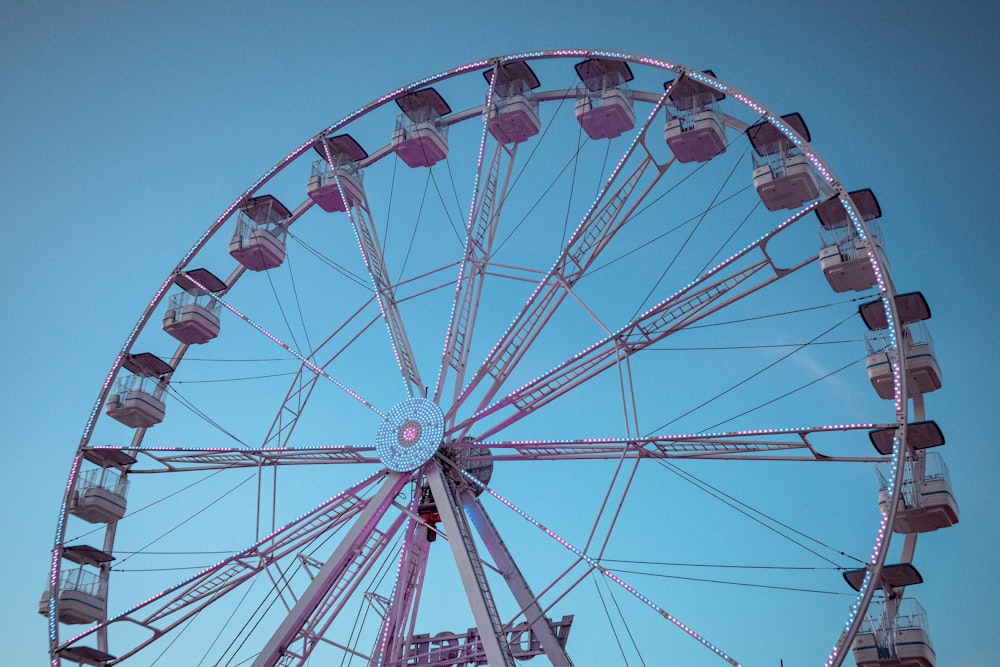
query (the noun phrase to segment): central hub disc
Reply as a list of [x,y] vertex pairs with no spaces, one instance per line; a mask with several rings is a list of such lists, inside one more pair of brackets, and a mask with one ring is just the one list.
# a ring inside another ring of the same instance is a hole
[[439,407],[431,400],[424,398],[411,398],[395,406],[388,414],[378,429],[375,441],[376,451],[381,461],[392,471],[407,472],[415,470],[430,459],[438,450],[441,444],[444,430],[444,417]]

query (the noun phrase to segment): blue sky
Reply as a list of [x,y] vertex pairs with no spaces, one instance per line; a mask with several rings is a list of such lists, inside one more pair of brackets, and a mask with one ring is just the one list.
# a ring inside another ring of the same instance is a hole
[[[4,312],[3,412],[8,466],[0,473],[10,554],[7,592],[2,608],[9,664],[43,664],[46,656],[45,622],[34,610],[45,581],[56,517],[72,455],[108,367],[145,304],[181,255],[236,196],[280,158],[324,127],[385,92],[432,73],[492,55],[562,47],[618,49],[714,70],[717,75],[782,113],[798,110],[809,124],[815,146],[849,188],[871,187],[879,197],[894,279],[900,291],[920,290],[927,296],[945,388],[927,397],[929,415],[942,426],[949,444],[944,451],[962,513],[958,526],[920,538],[917,563],[927,582],[915,592],[929,613],[939,664],[971,667],[989,663],[1000,650],[990,610],[1000,589],[990,571],[999,537],[991,511],[995,493],[998,358],[991,337],[997,326],[993,159],[1000,145],[989,114],[1000,92],[987,69],[996,61],[1000,11],[993,3],[848,3],[714,2],[670,6],[660,3],[362,3],[64,4],[6,2],[0,10],[0,188],[8,217],[0,297]],[[697,530],[718,532],[705,518]],[[747,640],[774,643],[774,636]]]

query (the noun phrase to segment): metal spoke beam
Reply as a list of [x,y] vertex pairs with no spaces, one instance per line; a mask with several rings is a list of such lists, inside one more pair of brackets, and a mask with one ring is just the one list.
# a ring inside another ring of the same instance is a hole
[[[798,430],[774,429],[708,434],[661,435],[627,438],[579,438],[536,440],[470,440],[468,445],[452,443],[453,448],[489,449],[480,456],[483,461],[522,460],[617,459],[626,448],[625,457],[665,458],[774,459],[867,462],[885,461],[886,457],[841,456],[830,452],[820,452],[809,440],[810,435],[853,430],[880,430],[897,427],[895,423],[827,424]],[[378,464],[379,460],[373,445],[269,449],[157,447],[136,449],[132,447],[89,447],[85,451],[105,456],[113,452],[133,456],[138,460],[129,470],[130,475],[229,469],[255,469],[263,467],[301,465],[336,465],[365,463]]]
[[768,255],[766,247],[768,242],[812,208],[802,210],[759,241],[733,256],[685,288],[643,313],[619,330],[566,360],[551,370],[486,407],[482,407],[472,416],[445,433],[452,437],[466,433],[484,418],[499,411],[513,409],[514,413],[497,424],[478,433],[476,439],[485,439],[499,432],[534,411],[643,350],[815,261],[815,255],[789,268],[777,267]]
[[83,451],[106,455],[110,452],[120,452],[134,457],[138,460],[129,470],[129,475],[178,472],[299,465],[380,463],[373,445],[316,446],[315,447],[251,449],[228,447],[142,447],[89,447]]
[[[434,395],[435,402],[440,402],[450,369],[454,373],[454,398],[459,395],[464,384],[467,364],[488,262],[491,256],[497,228],[510,179],[518,144],[510,147],[497,143],[494,149],[485,178],[470,216],[464,258],[459,274],[452,317],[446,337],[440,373]],[[508,156],[502,179],[503,156]]]
[[669,85],[642,128],[601,191],[600,195],[569,239],[549,273],[541,280],[510,326],[493,348],[447,414],[446,421],[454,420],[456,411],[488,377],[491,381],[479,403],[479,409],[488,404],[510,376],[525,352],[567,296],[567,290],[581,278],[616,234],[653,189],[672,162],[658,164],[644,142],[645,136],[669,92]]
[[357,550],[353,559],[342,570],[340,575],[321,597],[321,602],[306,620],[282,657],[282,665],[290,665],[295,663],[301,666],[306,665],[314,649],[321,643],[331,644],[351,653],[356,653],[352,649],[340,646],[327,637],[331,625],[354,595],[367,574],[376,566],[390,542],[406,520],[405,514],[400,513],[384,531],[375,527]]
[[[301,364],[267,434],[263,439],[262,448],[285,446],[290,441],[291,435],[321,375],[317,373],[308,365]],[[373,296],[339,326],[319,345],[311,353],[309,358],[313,359],[363,313],[376,298]],[[325,372],[329,366],[381,317],[377,315],[359,326],[359,330],[353,335],[321,364],[316,366]]]
[[357,393],[329,374],[300,352],[296,350],[215,293],[211,291],[204,285],[187,272],[184,276],[187,280],[204,291],[213,300],[245,322],[300,361],[306,367],[318,375],[322,376],[330,381],[350,396],[374,412],[384,417],[382,413],[374,406]]
[[[199,613],[202,609],[256,576],[275,563],[299,552],[318,537],[348,522],[364,512],[371,512],[372,499],[361,498],[363,493],[383,479],[385,473],[378,473],[337,495],[299,519],[286,525],[247,548],[205,569],[193,577],[183,581],[140,603],[123,613],[98,624],[69,640],[60,650],[79,641],[93,633],[103,631],[113,623],[127,622],[150,630],[150,637],[118,655],[119,662],[134,654]],[[383,482],[381,494],[385,492],[388,482]]]
[[334,588],[343,583],[360,557],[365,556],[365,548],[376,529],[377,525],[397,494],[410,479],[408,474],[395,472],[390,474],[346,534],[340,544],[289,613],[253,663],[253,667],[274,667],[291,646],[295,640],[301,637],[302,629]]
[[[388,664],[405,664],[410,650],[410,639],[414,633],[417,612],[429,555],[431,529],[424,523],[411,518],[406,530],[406,535],[399,559],[398,575],[392,597],[389,601],[379,636],[380,640],[373,653],[370,663],[373,667]],[[420,498],[419,494],[414,497],[415,505],[410,510],[420,512],[419,506]]]
[[492,521],[479,501],[469,488],[464,488],[459,495],[462,503],[470,514],[483,542],[525,616],[531,630],[545,651],[545,656],[554,667],[574,667],[572,662],[548,620],[537,598],[530,588]]
[[376,292],[379,305],[384,320],[388,329],[395,358],[408,390],[410,397],[423,397],[426,389],[420,376],[411,344],[407,335],[399,309],[390,275],[386,266],[383,251],[378,238],[366,195],[355,206],[348,209],[348,213],[356,234],[365,266]]
[[465,478],[499,501],[575,555],[589,566],[591,570],[596,572],[613,582],[704,646],[716,655],[735,667],[740,667],[740,663],[735,660],[703,636],[642,594],[634,587],[627,583],[610,570],[562,537],[533,518],[510,501],[468,473],[462,472]]
[[[894,427],[895,424],[860,423],[856,424],[828,425],[797,429],[770,429],[711,434],[661,435],[638,438],[554,439],[542,441],[472,441],[468,446],[472,448],[488,448],[484,458],[492,461],[511,460],[612,460],[621,458],[682,459],[716,459],[773,460],[876,463],[888,460],[886,456],[847,456],[820,452],[810,440],[810,435],[861,430],[868,431]],[[470,455],[467,460],[476,461],[475,455]]]
[[514,667],[515,663],[482,565],[465,512],[452,482],[447,479],[439,464],[431,463],[424,470],[442,520],[461,580],[466,591],[489,665],[493,666]]

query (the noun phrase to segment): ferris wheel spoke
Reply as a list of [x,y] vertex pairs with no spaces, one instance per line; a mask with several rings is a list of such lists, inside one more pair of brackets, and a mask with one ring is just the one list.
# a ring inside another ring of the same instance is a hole
[[480,502],[468,488],[464,488],[459,494],[463,506],[472,519],[472,523],[477,529],[483,542],[517,602],[531,630],[544,649],[545,655],[554,667],[572,667],[572,662],[565,650],[565,636],[560,638],[539,602],[537,597],[532,591],[505,544],[496,527]]
[[489,385],[479,403],[479,410],[493,399],[510,376],[525,352],[559,307],[575,283],[584,276],[602,251],[653,190],[672,162],[659,164],[645,144],[645,137],[667,95],[666,90],[654,107],[646,122],[606,182],[597,198],[564,247],[550,271],[538,284],[506,331],[497,342],[456,400],[445,418],[453,420],[457,411],[469,398],[479,385],[489,378]]
[[[405,522],[405,514],[400,514],[383,530],[375,529],[359,547],[357,552],[321,596],[312,613],[305,616],[301,626],[294,636],[289,646],[282,650],[279,660],[282,664],[306,665],[314,650],[322,643],[328,643],[344,650],[351,650],[328,638],[330,627],[350,601],[364,577],[372,570],[382,557],[391,540]],[[317,578],[323,576],[321,570]],[[268,662],[260,664],[278,664]]]
[[[464,253],[458,276],[452,314],[445,337],[445,343],[433,400],[440,403],[442,390],[450,368],[456,372],[454,396],[457,396],[461,389],[480,296],[482,291],[484,264],[490,257],[500,211],[519,143],[509,148],[501,141],[495,142],[485,179],[483,177],[484,155],[486,151],[490,116],[502,69],[501,60],[495,60],[489,78],[489,87],[481,114],[483,120],[472,201],[466,226],[466,240]],[[497,191],[502,156],[506,153],[510,156],[501,192]]]
[[[425,521],[410,519],[398,560],[397,579],[390,599],[386,600],[386,611],[373,659],[376,664],[385,664],[395,657],[404,656],[411,649],[409,640],[413,635],[429,554],[432,530]],[[412,514],[423,512],[420,505],[422,499],[417,494],[410,509]]]
[[702,635],[698,633],[644,595],[586,553],[535,519],[483,482],[467,472],[463,472],[464,477],[477,487],[494,498],[544,533],[550,538],[572,553],[595,571],[616,584],[668,621],[697,641],[716,655],[735,667],[741,667],[739,663]]
[[[778,268],[766,253],[766,244],[779,229],[707,273],[702,278],[640,315],[621,329],[575,355],[533,381],[526,384],[454,427],[451,433],[463,433],[486,417],[498,412],[513,410],[513,414],[503,418],[501,422],[478,433],[478,439],[488,438],[548,403],[569,392],[629,357],[684,329],[694,323],[738,301],[814,261],[815,256],[788,268]],[[800,219],[804,212],[800,212],[785,224]]]
[[137,449],[131,446],[119,447],[88,447],[85,451],[97,456],[104,456],[110,453],[119,453],[136,457],[137,461],[129,470],[130,475],[250,468],[296,465],[313,465],[379,463],[374,445],[343,445],[333,446],[248,449],[244,448],[196,447],[145,447]]
[[509,645],[506,640],[506,635],[471,532],[471,528],[453,483],[448,480],[438,463],[430,463],[424,470],[448,538],[449,543],[479,631],[488,664],[512,667],[516,664]]
[[423,397],[426,390],[418,370],[414,353],[403,322],[395,292],[385,261],[383,250],[378,238],[366,194],[354,206],[348,209],[348,214],[355,231],[364,263],[375,290],[382,315],[388,329],[393,352],[410,397]]
[[136,605],[125,612],[98,623],[69,640],[57,650],[64,650],[94,633],[104,633],[109,626],[125,622],[145,628],[152,634],[117,657],[118,661],[125,660],[191,619],[222,597],[250,581],[276,563],[299,552],[319,537],[352,520],[360,514],[371,514],[373,505],[390,484],[383,482],[382,489],[373,498],[365,498],[361,495],[384,479],[385,474],[380,472],[345,490],[297,520],[286,525],[247,548],[203,570],[195,576],[174,585]]
[[[298,369],[294,378],[262,443],[262,448],[286,446],[295,427],[322,374],[314,372],[310,365],[303,363]],[[325,373],[330,365],[365,333],[380,317],[376,316],[361,324],[358,331],[321,363],[315,365]],[[336,338],[368,308],[374,300],[374,296],[368,300],[338,327],[319,345],[311,352],[310,359],[315,359],[319,353]]]
[[410,480],[408,473],[389,473],[378,490],[369,500],[336,549],[301,596],[253,663],[254,667],[272,667],[281,661],[298,659],[300,664],[307,660],[317,642],[371,567],[388,544],[388,540],[402,525],[406,515],[400,514],[385,531],[379,530],[378,524],[392,504],[396,496]]
[[861,430],[869,432],[893,428],[895,424],[863,423],[859,424],[827,425],[793,429],[767,429],[711,434],[658,435],[640,438],[601,438],[534,441],[475,441],[474,446],[488,449],[492,461],[517,460],[615,460],[621,458],[679,459],[703,459],[772,461],[777,460],[827,462],[831,461],[873,463],[883,462],[887,457],[846,455],[819,450],[809,437],[815,434]]
[[[501,211],[510,182],[511,173],[519,144],[509,147],[498,142],[495,146],[481,188],[477,194],[470,214],[464,258],[460,268],[452,315],[447,332],[439,376],[434,394],[435,401],[440,402],[450,370],[454,374],[454,396],[458,397],[464,383],[467,364],[488,263],[491,256]],[[508,159],[504,168],[504,156]]]
[[380,416],[384,416],[378,409],[363,397],[325,371],[307,357],[273,334],[217,294],[209,290],[188,272],[185,276],[191,283],[205,291],[210,298],[228,310],[297,359],[307,368],[318,375],[323,377],[331,382],[354,399]]

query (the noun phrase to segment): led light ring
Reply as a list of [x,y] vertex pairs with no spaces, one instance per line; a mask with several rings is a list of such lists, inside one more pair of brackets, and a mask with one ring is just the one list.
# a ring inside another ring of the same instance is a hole
[[378,429],[375,442],[376,452],[382,462],[391,470],[399,472],[407,472],[415,470],[428,461],[439,449],[444,431],[444,417],[439,407],[431,400],[424,398],[412,398],[399,403],[388,413]]

